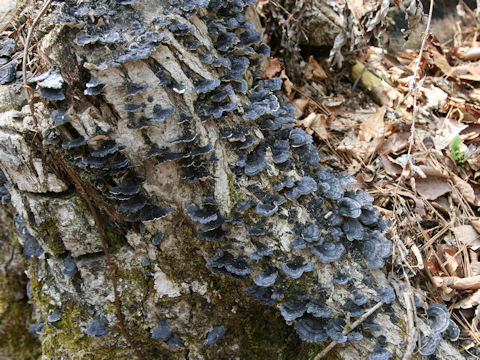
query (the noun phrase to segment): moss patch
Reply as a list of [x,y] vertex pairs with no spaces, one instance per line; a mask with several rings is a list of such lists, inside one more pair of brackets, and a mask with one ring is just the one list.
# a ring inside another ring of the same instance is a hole
[[28,324],[33,322],[32,318],[32,310],[25,298],[19,300],[18,298],[25,290],[25,280],[11,274],[8,276],[0,272],[0,357],[4,356],[8,358],[22,360],[37,359],[41,353],[40,343],[38,339],[28,332]]

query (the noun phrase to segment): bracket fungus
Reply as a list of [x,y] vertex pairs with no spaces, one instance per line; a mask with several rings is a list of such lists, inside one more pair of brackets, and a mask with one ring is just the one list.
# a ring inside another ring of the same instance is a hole
[[331,311],[320,298],[314,298],[314,299],[310,301],[307,305],[307,307],[306,311],[310,314],[316,318],[324,318],[326,319],[331,318],[332,314]]
[[381,301],[385,303],[386,304],[391,304],[395,299],[396,298],[394,290],[390,285],[385,286],[387,287],[375,289],[377,290],[377,296],[375,297],[375,301]]
[[223,337],[227,330],[225,326],[221,326],[213,325],[213,329],[209,332],[208,333],[204,342],[204,345],[212,345],[216,343],[221,337]]
[[156,327],[152,330],[151,337],[152,339],[159,340],[165,342],[169,339],[173,332],[172,328],[168,325],[165,319],[162,319],[157,327]]
[[285,320],[285,321],[290,322],[300,317],[306,312],[307,308],[307,303],[306,301],[298,300],[293,300],[291,301],[282,303],[279,305],[280,311]]
[[429,356],[433,355],[440,344],[442,340],[442,336],[440,332],[433,331],[427,336],[425,336],[422,332],[421,335],[420,346],[418,350],[421,356]]
[[388,360],[392,358],[393,356],[393,354],[384,348],[380,346],[378,346],[373,350],[372,354],[369,355],[368,360]]
[[275,282],[277,278],[278,274],[278,273],[277,269],[272,268],[267,271],[263,273],[254,276],[253,280],[256,285],[262,287],[268,287],[272,286]]
[[304,258],[300,256],[296,256],[293,261],[288,262],[286,263],[282,263],[282,270],[283,270],[285,274],[294,279],[297,279],[301,277],[305,272],[309,272],[313,270],[313,262],[305,262]]
[[450,314],[448,310],[445,306],[438,304],[434,303],[429,305],[426,312],[427,314],[427,322],[430,327],[432,332],[442,333],[447,330],[450,325]]
[[300,338],[304,341],[311,343],[321,343],[327,340],[328,336],[325,331],[325,323],[314,318],[302,318],[297,320],[295,324],[295,329]]
[[99,337],[107,335],[107,334],[104,322],[101,316],[97,316],[93,319],[88,322],[87,327],[87,335],[91,337]]

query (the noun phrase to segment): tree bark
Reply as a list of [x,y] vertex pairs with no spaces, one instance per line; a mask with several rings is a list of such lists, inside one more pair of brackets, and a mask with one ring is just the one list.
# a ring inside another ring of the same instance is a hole
[[[34,115],[22,89],[22,75],[18,70],[13,79],[0,86],[0,167],[6,176],[3,186],[11,200],[2,211],[1,224],[9,235],[2,240],[5,247],[16,241],[22,245],[35,320],[34,333],[38,334],[44,359],[125,359],[141,355],[146,359],[312,359],[332,340],[326,335],[329,319],[316,319],[306,311],[306,304],[320,298],[343,329],[349,301],[357,291],[367,296],[368,302],[360,307],[365,311],[379,300],[377,289],[388,286],[387,268],[369,269],[363,245],[368,235],[383,226],[379,219],[363,227],[357,241],[346,240],[348,215],[339,213],[344,196],[352,196],[348,177],[327,172],[305,134],[292,133],[291,115],[275,84],[259,83],[266,52],[252,24],[259,26],[253,9],[240,2],[215,9],[217,2],[195,9],[203,1],[73,1],[52,5],[34,32],[26,80],[33,91]],[[398,357],[404,353],[407,337],[406,312],[400,300],[381,307],[372,317],[383,329],[374,331],[361,326],[362,340],[337,344],[328,356],[344,359],[366,359],[376,346],[378,335],[386,335],[385,349]],[[317,224],[325,240],[347,248],[340,260],[321,262],[313,252],[323,240],[308,238],[307,223]],[[319,325],[319,344],[301,341],[295,331],[302,319]],[[443,341],[436,353],[438,359],[464,359],[450,342]],[[28,4],[16,20],[20,23],[40,12],[40,5]],[[16,47],[2,57],[20,65],[23,50],[17,38]],[[258,287],[260,273],[278,273],[273,286]],[[293,250],[290,243],[302,234],[304,249]],[[288,145],[283,154],[289,161],[279,161],[278,140]],[[20,274],[19,267],[4,266],[2,275]],[[240,201],[254,201],[252,209],[239,211]],[[224,326],[226,334],[213,341],[217,326]],[[303,307],[299,316],[289,312],[288,307]],[[26,355],[1,353],[8,358],[31,358]],[[71,140],[81,143],[80,137],[85,138],[85,144],[73,148]],[[127,337],[119,324],[119,309]],[[289,270],[303,261],[305,268]],[[118,302],[111,279],[116,280]],[[243,12],[252,22],[241,20]],[[31,341],[34,354],[37,342]],[[427,325],[419,324],[428,333]]]

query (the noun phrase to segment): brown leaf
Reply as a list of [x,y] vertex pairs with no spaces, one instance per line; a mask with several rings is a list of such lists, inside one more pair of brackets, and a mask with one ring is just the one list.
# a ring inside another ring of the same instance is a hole
[[476,292],[464,299],[463,299],[457,303],[456,302],[455,308],[458,308],[467,309],[480,304],[480,290],[477,290]]
[[323,140],[328,140],[329,136],[327,129],[329,124],[328,123],[328,118],[326,115],[322,114],[311,113],[304,119],[296,122],[307,129],[311,129],[316,136]]
[[292,92],[294,86],[286,74],[285,69],[282,69],[281,73],[280,74],[280,78],[281,78],[283,83],[283,87],[287,96],[290,96]]
[[307,79],[312,79],[320,81],[324,80],[328,77],[326,73],[320,64],[315,60],[313,56],[310,56],[308,60],[307,73]]
[[416,191],[424,198],[428,200],[434,200],[443,195],[451,191],[451,187],[446,179],[442,177],[432,176],[428,176],[425,179],[421,178],[416,178]]
[[380,154],[380,159],[382,163],[382,165],[386,173],[394,178],[395,178],[402,173],[402,167],[399,165],[391,161],[388,156],[382,154],[381,156]]
[[462,270],[458,268],[462,262],[462,258],[460,254],[451,246],[447,244],[442,244],[438,247],[445,262],[444,263],[446,266],[450,275],[453,276],[462,276],[463,272],[459,271],[457,274],[457,269]]
[[300,98],[298,98],[293,101],[293,102],[295,109],[295,118],[297,118],[297,119],[303,116],[305,110],[310,101],[308,98],[304,97]]
[[474,276],[476,275],[480,275],[480,263],[478,259],[478,255],[475,251],[471,250],[469,251],[471,260],[470,263],[471,274]]
[[408,144],[410,135],[410,133],[406,132],[401,132],[399,133],[393,133],[383,144],[381,151],[382,154],[391,154],[389,153],[398,154],[404,150],[408,148]]
[[452,68],[448,62],[445,56],[439,53],[436,49],[432,48],[430,50],[433,56],[435,65],[446,75],[448,76],[452,76],[452,72],[453,72]]
[[448,287],[452,289],[465,290],[476,290],[480,289],[480,275],[463,278],[451,276],[445,277],[434,276],[432,279],[438,287],[444,286]]
[[264,73],[262,77],[264,79],[268,79],[272,78],[283,69],[283,67],[280,62],[278,58],[271,58],[269,63],[264,72]]
[[383,106],[378,108],[376,112],[373,114],[365,121],[360,125],[360,130],[358,138],[361,141],[366,141],[368,142],[375,138],[383,135],[385,130],[384,119],[387,107]]
[[480,59],[480,47],[471,47],[473,48],[464,49],[460,49],[459,55],[462,59],[470,61]]
[[476,198],[475,193],[471,185],[467,182],[459,177],[455,175],[453,177],[453,181],[456,188],[469,204],[476,206],[480,206],[480,201]]
[[464,225],[458,226],[453,228],[452,230],[459,244],[465,245],[474,250],[480,249],[480,237],[474,227],[470,225]]

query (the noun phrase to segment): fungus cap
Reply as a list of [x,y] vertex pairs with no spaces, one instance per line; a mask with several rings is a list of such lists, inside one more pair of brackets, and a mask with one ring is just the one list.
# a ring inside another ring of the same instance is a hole
[[221,326],[213,325],[213,329],[209,332],[208,333],[204,342],[204,345],[212,345],[216,343],[221,337],[223,337],[226,332],[227,328],[225,326]]

